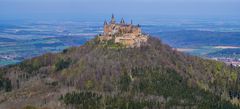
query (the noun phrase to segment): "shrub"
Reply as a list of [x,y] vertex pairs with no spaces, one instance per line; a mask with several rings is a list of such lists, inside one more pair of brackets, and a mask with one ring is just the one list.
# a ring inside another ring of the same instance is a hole
[[26,106],[22,109],[39,109],[33,106]]
[[64,60],[65,59],[60,59],[55,65],[55,70],[58,71],[59,71],[68,67],[69,67],[70,63],[71,65],[71,60],[70,59]]

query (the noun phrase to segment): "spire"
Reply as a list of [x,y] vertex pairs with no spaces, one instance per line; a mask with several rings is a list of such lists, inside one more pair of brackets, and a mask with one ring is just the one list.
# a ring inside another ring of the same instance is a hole
[[111,22],[109,23],[114,24],[115,24],[115,19],[114,14],[112,14]]
[[132,26],[133,22],[131,19],[131,24]]
[[112,14],[112,19],[115,19],[114,14]]
[[125,22],[123,18],[122,17],[120,24],[125,24]]
[[105,19],[104,24],[104,26],[107,25],[107,21]]

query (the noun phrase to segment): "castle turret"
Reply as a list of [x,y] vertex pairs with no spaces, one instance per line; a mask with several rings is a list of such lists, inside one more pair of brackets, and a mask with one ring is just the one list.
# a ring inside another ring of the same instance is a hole
[[114,14],[112,14],[111,22],[109,23],[114,24],[115,24],[115,19]]
[[104,26],[108,25],[106,19],[104,22]]
[[125,22],[123,18],[122,17],[120,24],[125,24]]

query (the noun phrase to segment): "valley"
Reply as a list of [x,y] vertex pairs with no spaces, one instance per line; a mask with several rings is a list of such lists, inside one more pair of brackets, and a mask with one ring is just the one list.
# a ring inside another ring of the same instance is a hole
[[[38,56],[42,54],[50,52],[55,53],[59,52],[66,48],[73,46],[78,46],[83,44],[87,41],[91,39],[97,34],[102,33],[102,22],[86,22],[76,21],[74,22],[66,21],[61,23],[53,22],[40,22],[30,23],[32,22],[16,24],[7,23],[0,25],[0,66],[15,64],[32,57]],[[240,32],[240,28],[239,24],[233,21],[231,22],[223,23],[219,21],[212,22],[200,20],[193,21],[189,20],[185,20],[181,21],[177,20],[151,20],[151,22],[144,20],[143,21],[139,20],[138,22],[145,22],[142,26],[143,31],[147,33],[152,36],[160,38],[164,43],[168,44],[173,47],[188,54],[216,60],[222,61],[222,58],[231,58],[231,60],[240,60],[240,55],[238,46],[240,46],[239,40]]]

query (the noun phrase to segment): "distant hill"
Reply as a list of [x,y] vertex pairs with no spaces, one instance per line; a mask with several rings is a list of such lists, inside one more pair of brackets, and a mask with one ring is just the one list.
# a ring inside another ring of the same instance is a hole
[[0,37],[0,42],[16,42],[16,40],[8,38],[4,38]]
[[237,57],[235,58],[240,57],[239,54],[240,56],[240,48],[232,48],[230,49],[225,49],[215,52],[208,54],[208,56],[213,57]]
[[0,109],[14,108],[27,109],[75,109],[116,109],[178,109],[182,108],[193,109],[238,109],[239,100],[240,96],[239,89],[239,69],[217,61],[207,60],[181,53],[164,44],[158,38],[149,37],[147,43],[138,48],[126,48],[122,45],[111,43],[112,42],[100,43],[98,36],[82,46],[65,49],[62,53],[52,54],[51,53],[28,60],[16,65],[7,66],[0,69]]
[[238,32],[221,32],[205,31],[189,30],[185,30],[183,31],[177,31],[165,32],[161,32],[157,33],[161,38],[163,41],[169,44],[174,47],[191,47],[208,46],[224,45],[227,46],[240,46],[240,33]]

